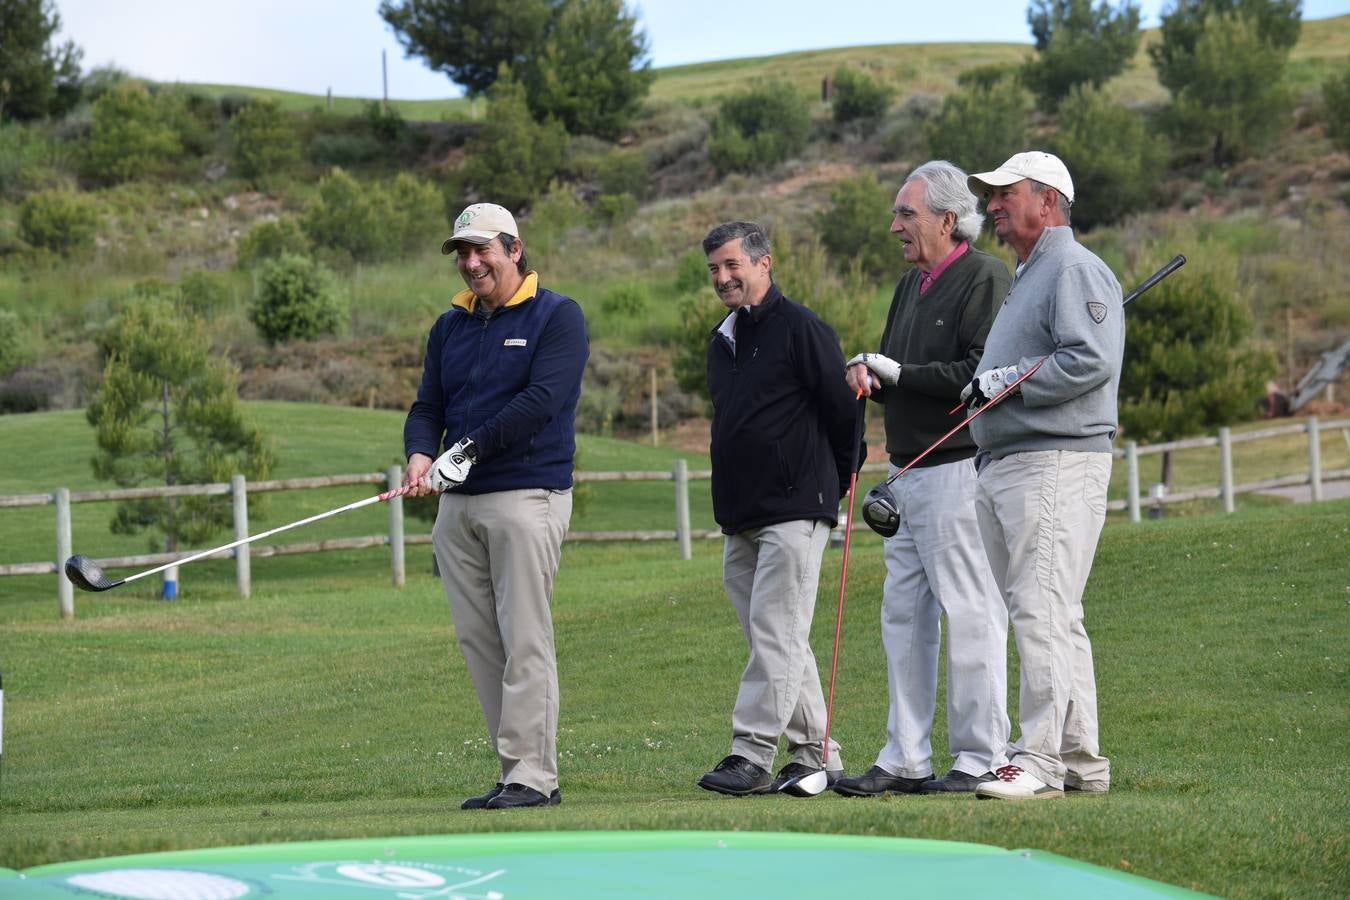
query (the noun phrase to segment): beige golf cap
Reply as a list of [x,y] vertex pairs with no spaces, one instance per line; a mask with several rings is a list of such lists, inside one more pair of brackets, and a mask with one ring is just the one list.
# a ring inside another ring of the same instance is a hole
[[441,251],[445,256],[454,252],[454,242],[464,241],[476,244],[485,244],[502,234],[506,234],[513,238],[519,238],[518,227],[512,214],[502,206],[488,203],[479,203],[468,206],[454,221],[454,230],[451,236],[443,242]]
[[998,187],[1010,185],[1025,179],[1035,180],[1056,189],[1070,204],[1074,201],[1074,189],[1072,179],[1065,165],[1057,156],[1041,151],[1028,151],[1014,155],[994,171],[969,175],[968,182],[972,190],[978,193],[989,187]]

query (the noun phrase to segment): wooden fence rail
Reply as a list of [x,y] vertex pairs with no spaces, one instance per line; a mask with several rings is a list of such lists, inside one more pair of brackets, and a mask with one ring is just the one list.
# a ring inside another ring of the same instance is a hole
[[[1340,428],[1350,441],[1350,419],[1321,424],[1312,416],[1303,423],[1266,428],[1235,435],[1223,427],[1217,437],[1195,438],[1141,447],[1132,442],[1112,452],[1127,462],[1127,498],[1108,502],[1108,510],[1128,509],[1130,521],[1140,522],[1139,458],[1174,450],[1219,447],[1221,476],[1219,485],[1151,497],[1156,506],[1208,498],[1223,498],[1226,513],[1234,510],[1234,495],[1286,486],[1309,484],[1313,501],[1321,500],[1324,481],[1350,479],[1350,469],[1322,470],[1320,459],[1320,433]],[[76,503],[172,496],[233,495],[235,541],[248,537],[247,493],[298,490],[371,483],[389,489],[401,484],[402,468],[395,466],[383,473],[364,473],[248,482],[237,474],[231,483],[71,492],[64,487],[48,493],[0,496],[0,508],[56,505],[56,560],[0,564],[0,576],[56,574],[60,615],[68,619],[74,616],[73,587],[64,574],[63,563],[72,553],[70,505]],[[721,531],[691,529],[689,511],[689,481],[711,479],[709,470],[688,471],[686,460],[678,459],[670,471],[576,472],[577,482],[671,481],[675,489],[675,528],[666,530],[568,532],[566,540],[576,542],[617,541],[674,541],[681,560],[692,558],[692,541],[719,538]],[[405,583],[404,547],[431,543],[431,534],[405,534],[402,497],[389,500],[390,522],[388,534],[262,546],[244,545],[206,557],[210,559],[235,559],[238,591],[247,598],[251,591],[251,558],[386,546],[391,548],[391,580],[396,587]],[[1309,472],[1237,485],[1232,482],[1232,444],[1302,432],[1308,435]],[[102,568],[155,567],[182,557],[183,553],[155,553],[95,559]],[[865,464],[864,473],[885,473],[886,463]],[[854,530],[867,527],[860,521],[855,521]]]

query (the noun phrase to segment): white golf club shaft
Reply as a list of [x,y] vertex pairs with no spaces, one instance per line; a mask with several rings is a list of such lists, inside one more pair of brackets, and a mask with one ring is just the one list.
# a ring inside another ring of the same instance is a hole
[[158,573],[170,568],[182,565],[289,530],[359,508],[387,500],[407,493],[412,488],[403,487],[363,499],[341,507],[331,510],[211,549],[203,551],[127,577],[122,581],[125,583]]

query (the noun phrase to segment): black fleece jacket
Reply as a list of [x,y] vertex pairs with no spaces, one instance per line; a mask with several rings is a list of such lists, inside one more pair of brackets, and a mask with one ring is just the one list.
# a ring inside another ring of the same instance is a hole
[[865,455],[854,443],[858,405],[844,378],[844,360],[835,332],[812,311],[784,297],[774,284],[761,304],[737,310],[735,347],[715,329],[710,336],[708,351],[708,381],[714,408],[711,439],[713,505],[716,520],[726,534],[800,519],[820,519],[836,524],[840,497],[847,492],[855,452]]

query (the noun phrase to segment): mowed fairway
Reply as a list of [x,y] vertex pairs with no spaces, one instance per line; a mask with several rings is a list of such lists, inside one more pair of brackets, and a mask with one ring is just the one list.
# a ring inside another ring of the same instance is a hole
[[[409,585],[391,588],[386,549],[254,560],[254,597],[239,599],[229,563],[199,563],[183,570],[183,600],[157,602],[153,582],[76,598],[76,621],[58,621],[53,576],[0,578],[0,666],[7,700],[0,791],[0,867],[23,868],[51,861],[155,850],[322,838],[501,830],[712,829],[811,831],[949,839],[1042,850],[1230,897],[1343,895],[1350,883],[1346,638],[1350,585],[1350,501],[1107,526],[1086,600],[1097,662],[1104,749],[1114,760],[1111,794],[1021,805],[938,797],[873,800],[717,797],[695,787],[697,777],[728,751],[729,712],[746,651],[720,585],[720,542],[696,542],[694,561],[680,562],[669,544],[567,545],[555,597],[562,705],[560,747],[564,804],[548,811],[461,812],[458,801],[489,786],[498,774],[426,546],[409,548]],[[886,696],[877,622],[883,571],[878,539],[862,531],[852,547],[835,727],[850,772],[867,768],[884,739]],[[398,414],[271,404],[248,407],[275,434],[284,476],[380,470],[398,459]],[[1,419],[0,493],[91,487],[88,430],[76,412]],[[654,528],[670,528],[669,485],[628,485],[658,493],[595,493],[580,528],[633,527],[634,510],[650,507]],[[52,509],[0,510],[4,563],[52,558]],[[582,447],[588,468],[668,469],[674,452],[588,439]],[[91,522],[111,506],[76,506],[75,550],[97,556],[142,549],[143,540],[112,537]],[[841,552],[828,551],[813,634],[818,657],[827,671]],[[262,529],[361,497],[361,487],[318,500],[297,492],[272,496]],[[321,523],[323,535],[378,533],[384,514]],[[934,737],[941,771],[946,737],[941,714]],[[695,524],[706,518],[706,483],[695,499]]]

